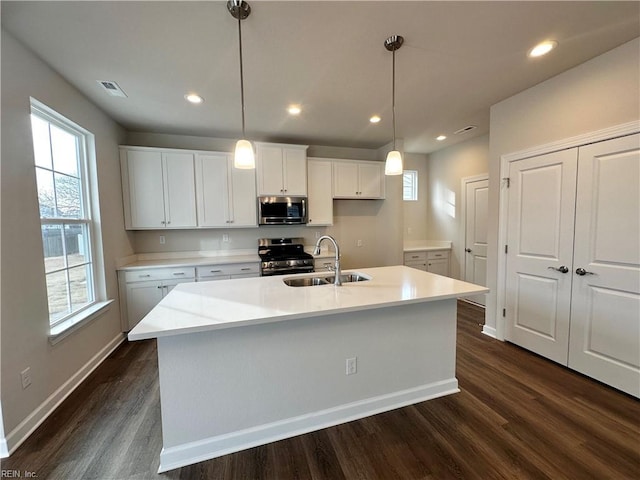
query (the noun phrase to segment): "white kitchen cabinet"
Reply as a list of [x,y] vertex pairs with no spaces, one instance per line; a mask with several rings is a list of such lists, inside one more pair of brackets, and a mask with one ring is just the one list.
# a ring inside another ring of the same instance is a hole
[[333,225],[333,204],[332,181],[332,170],[333,162],[328,159],[310,158],[308,161],[308,221],[307,225],[312,226],[329,225]]
[[256,142],[257,195],[288,196],[307,196],[307,159],[306,154],[307,146],[263,143]]
[[341,160],[336,160],[333,166],[333,198],[366,199],[385,199],[385,186],[384,163],[380,162]]
[[250,263],[226,264],[215,264],[196,267],[196,273],[197,281],[208,281],[229,279],[238,278],[247,278],[260,276],[260,265],[256,262],[252,262]]
[[194,154],[190,152],[145,148],[120,148],[125,213],[125,229],[136,229],[192,228],[197,226],[196,213],[194,172]]
[[449,249],[443,249],[441,250],[432,250],[410,251],[404,253],[404,265],[432,273],[444,276],[450,276],[449,261]]
[[256,186],[255,185],[256,175],[254,169],[234,169],[232,154],[210,152],[212,153],[197,153],[195,161],[196,175],[197,222],[199,227],[248,227],[257,226]]
[[178,284],[195,281],[195,269],[191,267],[159,268],[119,272],[119,281],[122,323],[123,331],[127,331],[134,327],[154,306]]

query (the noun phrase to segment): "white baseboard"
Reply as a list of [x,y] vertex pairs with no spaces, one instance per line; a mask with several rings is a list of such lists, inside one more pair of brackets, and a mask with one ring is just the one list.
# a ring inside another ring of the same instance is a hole
[[6,438],[2,437],[1,439],[0,437],[0,458],[5,458],[9,456],[9,455]]
[[12,454],[53,412],[119,345],[125,340],[124,334],[120,333],[95,355],[68,380],[62,385],[14,429],[7,435],[5,439],[0,439],[0,455],[2,455],[3,442],[8,456]]
[[250,448],[355,420],[420,402],[459,392],[457,379],[453,378],[401,391],[370,398],[307,414],[278,421],[255,427],[163,449],[160,455],[160,473]]
[[482,333],[495,339],[497,339],[497,332],[496,328],[484,325],[482,331]]

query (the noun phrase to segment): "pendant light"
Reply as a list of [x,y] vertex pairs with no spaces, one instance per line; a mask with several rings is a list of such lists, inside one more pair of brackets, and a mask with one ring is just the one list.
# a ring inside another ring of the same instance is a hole
[[240,74],[241,105],[242,123],[242,139],[238,140],[236,144],[234,158],[234,167],[240,169],[255,169],[255,157],[252,144],[246,139],[245,130],[245,115],[244,92],[243,69],[241,21],[247,18],[251,12],[251,8],[247,2],[242,0],[229,0],[227,3],[227,8],[231,15],[238,20],[239,46]]
[[401,154],[396,148],[396,135],[395,112],[395,53],[402,45],[404,41],[403,37],[399,35],[394,35],[385,40],[384,45],[387,50],[392,52],[392,113],[393,135],[393,150],[389,152],[386,158],[385,169],[385,175],[401,175],[403,172],[403,162]]

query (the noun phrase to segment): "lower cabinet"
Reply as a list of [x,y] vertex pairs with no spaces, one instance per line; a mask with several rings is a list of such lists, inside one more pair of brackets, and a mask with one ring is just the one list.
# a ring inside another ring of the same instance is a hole
[[247,278],[260,276],[260,268],[258,263],[243,263],[239,264],[232,264],[210,265],[199,267],[196,268],[197,281],[211,281],[238,278]]
[[181,283],[200,281],[222,280],[226,279],[255,277],[260,276],[259,263],[255,262],[248,263],[224,264],[216,264],[194,267],[154,268],[119,271],[118,275],[121,307],[122,331],[129,331],[177,285]]
[[144,270],[118,271],[120,292],[122,327],[123,331],[129,331],[166,295],[178,284],[195,281],[195,268],[191,267],[179,268],[157,268]]
[[450,276],[449,261],[449,250],[427,250],[421,251],[404,252],[404,265],[407,266],[432,273],[444,276]]

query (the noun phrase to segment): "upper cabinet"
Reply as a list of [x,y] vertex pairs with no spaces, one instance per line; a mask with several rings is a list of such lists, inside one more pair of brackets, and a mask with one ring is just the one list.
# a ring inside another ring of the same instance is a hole
[[197,227],[194,172],[194,153],[187,152],[128,147],[120,149],[123,190],[125,209],[125,228],[130,229],[192,228]]
[[246,227],[257,226],[255,170],[237,169],[233,167],[233,155],[228,153],[207,152],[197,154],[195,163],[196,169],[196,183],[197,217],[199,227]]
[[328,225],[333,225],[333,204],[332,181],[332,173],[333,163],[331,159],[308,158],[308,221],[307,225],[311,226]]
[[384,163],[367,161],[337,160],[333,166],[333,197],[338,198],[361,199],[385,199],[385,186]]
[[257,195],[290,196],[307,196],[307,159],[306,154],[307,146],[263,143],[256,142]]

